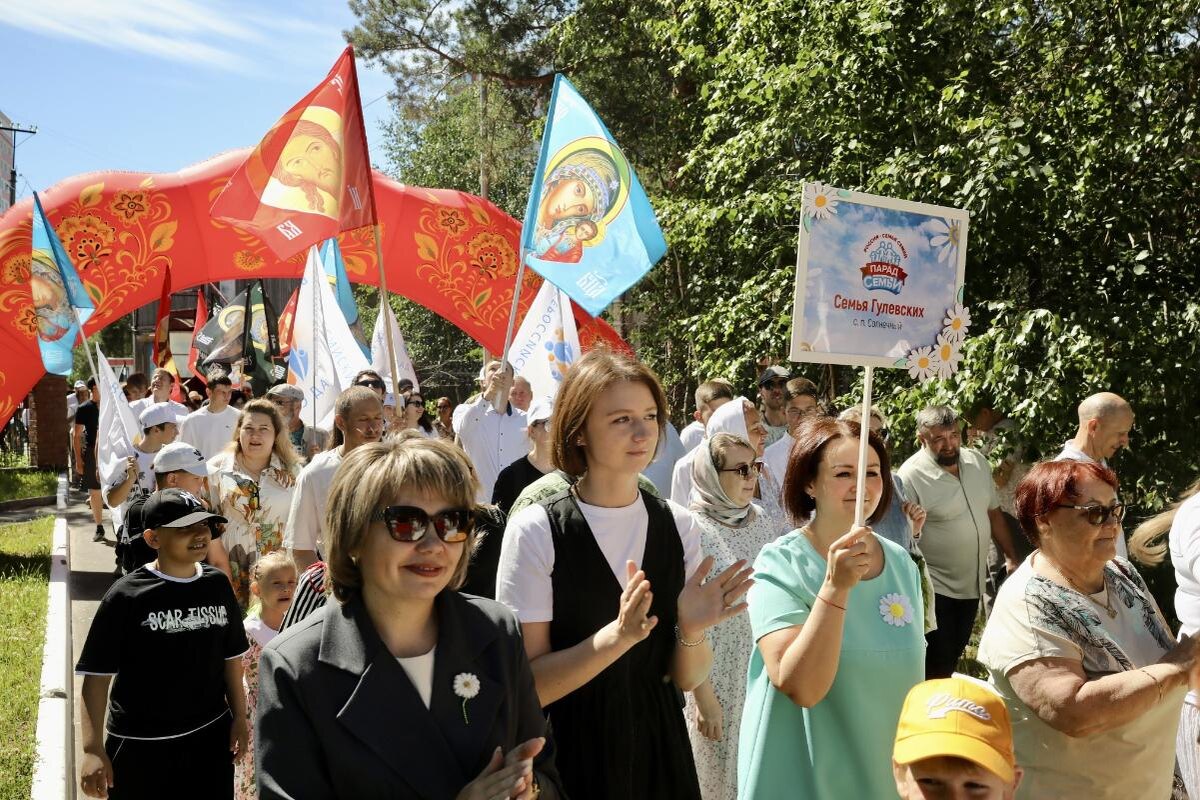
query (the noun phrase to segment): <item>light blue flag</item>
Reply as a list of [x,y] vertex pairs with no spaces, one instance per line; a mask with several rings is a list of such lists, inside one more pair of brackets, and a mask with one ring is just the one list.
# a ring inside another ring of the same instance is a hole
[[557,74],[523,227],[521,243],[525,263],[595,316],[654,266],[666,252],[666,243],[648,199],[633,170],[605,126],[567,78]]
[[336,239],[331,238],[326,240],[321,244],[319,253],[327,276],[332,284],[338,304],[348,324],[352,326],[358,322],[359,314],[345,268],[344,260]]
[[331,285],[339,307],[358,344],[364,355],[370,358],[370,348],[364,340],[360,324],[359,314],[345,267],[344,260],[335,237],[324,241],[320,246],[319,253],[326,276]]
[[73,349],[80,335],[81,327],[95,311],[95,306],[87,294],[76,271],[44,213],[39,196],[34,193],[35,207],[32,222],[32,239],[30,288],[38,324],[38,338],[43,362],[47,372],[66,376],[71,372],[73,364]]

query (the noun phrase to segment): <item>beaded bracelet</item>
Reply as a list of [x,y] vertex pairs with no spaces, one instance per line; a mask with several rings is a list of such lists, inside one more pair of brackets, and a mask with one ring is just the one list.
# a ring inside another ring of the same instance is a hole
[[677,624],[675,627],[675,636],[678,643],[686,647],[695,647],[699,646],[707,641],[707,634],[702,634],[701,638],[698,640],[690,642],[682,638],[680,629]]

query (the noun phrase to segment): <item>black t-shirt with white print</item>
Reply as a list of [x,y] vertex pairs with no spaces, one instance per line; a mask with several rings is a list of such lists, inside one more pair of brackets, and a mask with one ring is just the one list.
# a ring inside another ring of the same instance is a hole
[[227,711],[224,669],[227,660],[240,657],[248,647],[237,601],[226,575],[211,566],[198,564],[196,575],[186,580],[168,576],[143,565],[117,581],[104,596],[97,610],[75,670],[78,675],[115,675],[109,699],[108,732],[117,736],[140,739],[169,738],[187,734],[214,721]]

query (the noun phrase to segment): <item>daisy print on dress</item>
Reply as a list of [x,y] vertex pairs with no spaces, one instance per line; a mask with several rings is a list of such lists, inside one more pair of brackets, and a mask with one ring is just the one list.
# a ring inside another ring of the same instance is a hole
[[467,705],[468,701],[476,697],[479,693],[481,684],[477,676],[471,673],[464,672],[457,675],[454,679],[453,687],[455,694],[463,700],[462,705],[463,715],[465,724],[469,724],[469,720],[467,710]]
[[908,597],[900,593],[890,593],[881,597],[879,603],[879,611],[884,622],[891,626],[898,627],[903,627],[913,623],[914,613],[912,605]]

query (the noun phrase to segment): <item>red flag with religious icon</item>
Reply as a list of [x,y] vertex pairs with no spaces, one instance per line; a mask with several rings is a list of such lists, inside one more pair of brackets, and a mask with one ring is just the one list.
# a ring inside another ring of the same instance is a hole
[[375,220],[370,167],[352,46],[347,47],[326,78],[278,121],[231,178],[211,207],[211,215],[254,234],[283,260],[343,231],[372,224]]
[[299,293],[299,286],[292,293],[278,319],[278,337],[280,348],[280,357],[285,359],[289,356],[291,349],[292,335]]
[[208,378],[204,371],[198,368],[199,352],[197,348],[196,337],[204,327],[208,320],[208,307],[203,288],[199,287],[196,291],[197,295],[192,335],[188,356],[188,367],[190,372],[207,386]]
[[164,273],[164,278],[158,306],[153,345],[153,361],[156,366],[165,368],[178,375],[174,363],[170,345],[171,305],[171,277],[169,271]]

